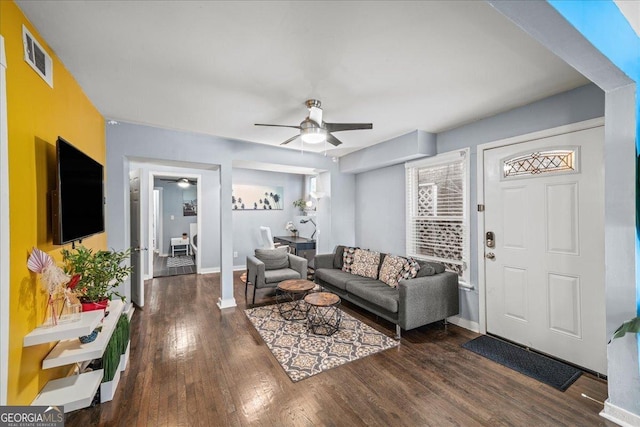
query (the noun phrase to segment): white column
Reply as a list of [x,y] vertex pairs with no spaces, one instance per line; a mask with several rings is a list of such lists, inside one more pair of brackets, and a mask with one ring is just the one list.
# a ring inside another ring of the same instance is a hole
[[220,257],[221,271],[220,275],[221,287],[221,296],[218,302],[218,307],[221,309],[235,307],[236,303],[233,293],[233,243],[232,210],[231,197],[232,199],[232,169],[231,162],[225,162],[220,168],[220,252]]

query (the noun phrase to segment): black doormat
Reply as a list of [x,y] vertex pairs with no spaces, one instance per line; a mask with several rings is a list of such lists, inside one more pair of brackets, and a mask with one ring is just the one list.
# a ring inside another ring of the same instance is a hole
[[560,390],[564,391],[580,377],[582,371],[569,365],[539,354],[489,336],[483,335],[462,345],[462,347],[500,364]]

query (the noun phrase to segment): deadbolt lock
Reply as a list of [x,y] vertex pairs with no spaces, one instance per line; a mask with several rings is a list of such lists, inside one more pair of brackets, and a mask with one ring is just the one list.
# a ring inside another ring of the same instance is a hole
[[485,240],[486,242],[486,246],[489,248],[494,248],[495,246],[495,236],[493,232],[489,231],[490,232],[486,232],[486,236]]

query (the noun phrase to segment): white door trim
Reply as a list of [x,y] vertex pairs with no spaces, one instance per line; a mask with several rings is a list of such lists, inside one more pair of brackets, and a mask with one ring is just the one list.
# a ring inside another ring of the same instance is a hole
[[[476,177],[477,191],[477,205],[484,205],[484,151],[491,149],[520,143],[524,142],[588,129],[598,127],[604,125],[604,117],[579,122],[535,132],[481,144],[477,146],[477,173]],[[479,330],[481,334],[486,334],[486,290],[485,279],[484,256],[485,251],[484,244],[485,227],[484,224],[484,214],[481,210],[477,217],[477,254],[478,276],[479,308]]]
[[10,268],[10,240],[9,211],[8,158],[8,134],[6,84],[6,76],[5,72],[7,67],[4,43],[4,38],[0,34],[0,405],[7,405],[8,381],[9,334],[10,330],[9,326]]
[[[148,232],[148,249],[153,247],[152,225],[153,219],[153,197],[154,183],[156,176],[161,177],[171,177],[192,179],[196,181],[198,206],[197,219],[197,235],[202,236],[201,229],[202,211],[201,209],[203,205],[202,200],[202,174],[150,170],[148,182],[148,216],[147,220]],[[196,270],[197,274],[202,274],[201,269],[201,249],[199,246],[196,256]],[[148,253],[149,271],[149,276],[153,278],[153,258],[152,254]]]

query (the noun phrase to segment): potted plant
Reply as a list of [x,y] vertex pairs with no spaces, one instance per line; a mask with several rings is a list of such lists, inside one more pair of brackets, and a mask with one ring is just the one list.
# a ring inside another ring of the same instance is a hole
[[65,249],[61,250],[67,273],[80,275],[80,281],[74,289],[83,306],[83,311],[105,309],[110,299],[115,295],[124,301],[124,297],[117,292],[116,288],[128,277],[132,270],[130,266],[121,264],[130,257],[130,250],[120,251],[110,251],[100,250],[95,252],[91,249],[80,246],[71,251]]
[[299,208],[300,212],[302,212],[303,213],[306,206],[306,201],[303,199],[298,199],[293,202],[293,206]]
[[614,333],[612,338],[609,343],[614,339],[623,337],[627,333],[636,333],[640,332],[640,317],[636,317],[623,323]]

